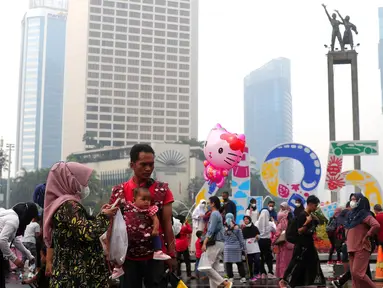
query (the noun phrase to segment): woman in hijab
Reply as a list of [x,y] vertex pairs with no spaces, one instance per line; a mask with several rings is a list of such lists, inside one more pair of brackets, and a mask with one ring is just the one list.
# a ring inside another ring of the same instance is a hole
[[[271,247],[271,233],[276,231],[276,226],[274,222],[273,218],[271,218],[268,209],[262,209],[259,218],[255,225],[256,225],[260,232],[260,236],[259,243],[261,254],[261,276],[263,279],[267,278],[271,279],[275,279],[273,271],[273,259]],[[267,275],[264,265],[266,264],[268,268],[268,273]]]
[[34,191],[33,196],[33,202],[40,206],[42,208],[44,208],[45,191],[46,187],[46,183],[42,183],[42,184],[37,185]]
[[350,213],[347,221],[345,227],[347,230],[347,238],[346,242],[349,255],[351,278],[352,276],[352,287],[361,287],[365,288],[372,287],[376,287],[370,278],[366,274],[366,270],[369,264],[370,255],[372,247],[370,239],[378,233],[380,226],[376,219],[371,214],[369,200],[361,194],[363,193],[355,193],[356,203]]
[[290,211],[287,201],[280,204],[281,209],[277,215],[278,219],[278,224],[276,230],[275,239],[274,243],[278,246],[278,251],[276,259],[276,277],[283,278],[284,273],[290,262],[292,258],[294,246],[293,244],[286,241],[285,238],[286,232],[288,225],[288,220]]
[[53,265],[53,273],[51,273],[52,267],[49,267],[47,262],[47,273],[51,275],[50,287],[107,287],[108,273],[107,266],[104,259],[103,252],[99,238],[108,228],[110,222],[109,219],[115,215],[117,208],[111,209],[109,205],[104,205],[101,213],[91,220],[85,209],[80,203],[89,193],[88,183],[93,171],[92,169],[82,164],[71,162],[60,162],[53,165],[48,176],[45,195],[44,212],[44,239],[45,243],[48,248],[54,248]]
[[[203,218],[205,216],[206,210],[206,200],[202,199],[198,205],[197,205],[192,214],[192,218],[193,230],[191,243],[195,243],[197,239],[196,234],[197,231],[204,231],[205,226],[205,222]],[[191,245],[191,251],[195,251],[195,249],[194,245]]]
[[233,282],[233,276],[234,278],[233,269],[233,264],[236,264],[241,278],[240,281],[242,283],[246,283],[246,274],[243,262],[242,261],[242,252],[246,251],[245,244],[242,232],[239,228],[235,223],[234,215],[231,213],[227,213],[225,217],[225,232],[224,236],[225,240],[224,247],[224,261],[226,269],[227,274],[230,282]]
[[27,225],[31,222],[32,219],[38,216],[38,211],[37,206],[33,203],[29,202],[27,203],[21,203],[17,204],[11,209],[0,208],[0,288],[5,288],[5,270],[3,258],[8,259],[13,262],[16,266],[20,268],[24,267],[24,263],[11,251],[9,243],[12,242],[15,247],[28,259],[33,262],[34,258],[28,249],[23,245],[19,236],[23,235]]
[[250,279],[251,281],[255,281],[259,279],[260,267],[260,251],[258,243],[260,233],[258,229],[252,222],[252,218],[249,216],[243,216],[244,224],[242,229],[242,233],[246,244],[246,251],[248,260]]

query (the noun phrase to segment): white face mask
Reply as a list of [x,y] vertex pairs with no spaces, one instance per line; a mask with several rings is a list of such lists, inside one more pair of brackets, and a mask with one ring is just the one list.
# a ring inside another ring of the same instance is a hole
[[251,227],[252,223],[250,223],[248,224],[244,225],[247,227]]
[[271,211],[275,208],[270,206],[269,209]]
[[254,208],[256,208],[256,204],[252,204],[250,205]]
[[350,206],[353,210],[353,208],[357,207],[357,202],[356,201],[352,201],[350,202]]
[[205,208],[206,207],[206,203],[202,203],[201,206],[201,207]]
[[81,186],[81,188],[80,195],[81,199],[85,199],[89,196],[90,192],[90,190],[88,186],[85,187]]
[[299,203],[295,203],[296,208],[297,207],[300,207],[302,205]]

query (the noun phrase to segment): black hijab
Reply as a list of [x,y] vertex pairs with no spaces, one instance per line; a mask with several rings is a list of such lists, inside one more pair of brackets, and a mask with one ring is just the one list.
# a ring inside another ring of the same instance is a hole
[[35,203],[29,202],[25,203],[19,203],[15,205],[12,209],[16,212],[19,218],[19,227],[16,236],[18,236],[23,235],[27,225],[29,225],[33,218],[37,218],[38,216],[38,209]]
[[357,199],[357,207],[353,208],[349,214],[348,213],[348,218],[345,224],[346,229],[351,229],[362,223],[363,223],[364,219],[371,215],[369,200],[361,193],[356,193],[355,196]]
[[251,224],[249,227],[245,226],[242,230],[243,237],[244,239],[255,238],[257,234],[258,236],[260,233],[258,229],[252,222],[251,217],[247,216],[244,216],[243,219],[247,218],[250,222],[248,223]]

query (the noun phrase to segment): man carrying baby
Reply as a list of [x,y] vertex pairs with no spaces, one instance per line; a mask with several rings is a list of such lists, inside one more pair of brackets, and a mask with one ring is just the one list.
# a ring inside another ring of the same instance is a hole
[[[164,278],[165,267],[164,262],[171,270],[176,263],[175,260],[175,244],[171,221],[172,213],[172,203],[174,200],[172,193],[168,187],[167,183],[156,181],[150,178],[154,168],[154,151],[148,144],[136,144],[131,148],[130,155],[130,166],[134,172],[134,176],[128,181],[114,187],[110,201],[112,205],[118,197],[122,200],[120,202],[129,235],[132,231],[131,227],[137,226],[141,228],[137,231],[135,236],[130,237],[127,256],[124,266],[125,273],[122,288],[141,288],[144,281],[146,287],[166,287],[167,284]],[[159,232],[162,242],[162,251],[172,258],[166,261],[162,261],[153,259],[154,250],[152,233],[153,219],[144,213],[138,213],[134,212],[134,205],[128,204],[135,202],[134,192],[136,191],[136,196],[146,192],[134,189],[142,187],[148,189],[150,193],[150,206],[154,205],[158,207],[157,215],[159,220]],[[132,241],[132,237],[136,238],[140,237],[138,241]],[[140,227],[140,222],[146,223]],[[151,229],[145,230],[150,225]]]

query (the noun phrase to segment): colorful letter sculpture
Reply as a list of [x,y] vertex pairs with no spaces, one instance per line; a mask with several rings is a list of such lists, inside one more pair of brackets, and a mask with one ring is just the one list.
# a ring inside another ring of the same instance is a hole
[[245,139],[245,135],[241,134],[240,135],[229,132],[218,123],[209,133],[204,149],[204,154],[206,158],[204,162],[205,169],[204,170],[204,179],[211,184],[215,183],[220,188],[224,186],[226,176],[227,176],[230,170],[238,165],[242,158],[246,143]]
[[375,177],[365,171],[357,170],[351,170],[342,172],[343,156],[376,156],[379,152],[379,148],[378,141],[332,141],[330,143],[327,168],[325,189],[338,192],[344,187],[348,185],[358,186],[363,192],[365,196],[369,199],[372,208],[375,204],[382,204],[381,188]]
[[[316,189],[319,183],[321,175],[321,165],[318,157],[315,152],[305,145],[294,143],[287,143],[279,145],[272,149],[267,156],[261,168],[261,178],[265,188],[274,196],[285,199],[289,199],[288,202],[290,206],[295,207],[294,203],[295,199],[299,198],[305,201],[312,191]],[[279,170],[281,162],[287,159],[295,159],[301,163],[304,169],[304,175],[302,180],[298,183],[286,183],[279,175]]]
[[232,184],[231,182],[232,189],[232,195],[231,200],[236,203],[237,209],[237,213],[236,222],[239,224],[242,220],[248,205],[248,198],[250,197],[251,189],[250,185],[249,152],[248,147],[246,146],[243,154],[242,159],[238,165],[232,169]]

